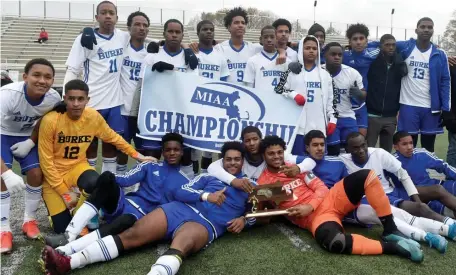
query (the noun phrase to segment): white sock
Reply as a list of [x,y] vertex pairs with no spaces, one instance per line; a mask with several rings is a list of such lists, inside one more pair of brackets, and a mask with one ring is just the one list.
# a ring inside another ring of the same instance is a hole
[[0,206],[1,214],[0,231],[2,232],[6,232],[11,231],[9,219],[10,213],[10,193],[7,191],[2,191],[1,193],[0,191],[1,201]]
[[177,273],[179,269],[182,262],[182,261],[179,256],[175,255],[165,255],[160,257],[159,257],[154,265],[152,265],[151,269],[148,275],[173,275]]
[[115,174],[116,173],[116,169],[117,163],[116,164],[117,158],[117,157],[110,158],[104,157],[102,159],[103,163],[102,164],[102,168],[101,172],[109,171]]
[[80,268],[92,263],[108,261],[118,257],[119,253],[115,242],[113,236],[109,235],[100,240],[98,240],[89,245],[89,246],[80,252],[74,254],[69,257],[71,257],[70,264],[72,269]]
[[95,167],[97,166],[97,158],[88,158],[87,160],[90,166]]
[[69,256],[73,254],[81,251],[93,243],[101,238],[99,234],[99,230],[95,230],[84,236],[72,241],[64,246],[61,246],[57,248],[59,250],[65,253],[65,255]]
[[126,164],[117,164],[116,167],[116,174],[119,175],[124,175],[126,172],[128,168],[128,165]]
[[98,211],[95,206],[94,206],[89,202],[85,201],[81,206],[73,217],[66,229],[66,232],[68,232],[69,237],[68,241],[70,242],[76,239],[76,238],[87,224],[90,220],[92,218],[99,213],[98,212]]
[[42,186],[37,187],[33,187],[27,184],[26,185],[26,190],[24,198],[25,200],[24,222],[24,223],[32,220],[36,220],[36,214],[42,195]]
[[419,242],[425,240],[426,232],[423,230],[416,227],[410,225],[404,221],[401,220],[397,218],[394,218],[394,221],[399,231],[407,237]]
[[443,236],[447,236],[448,234],[448,226],[443,224],[444,223],[440,222],[430,219],[421,217],[417,217],[413,216],[413,219],[408,223],[413,226],[421,229],[427,232],[438,234]]
[[192,164],[188,166],[181,166],[181,169],[184,174],[190,179],[193,179],[195,175],[193,169],[193,164]]
[[449,217],[445,217],[445,219],[443,223],[446,225],[451,225],[455,223],[456,223],[456,221],[453,219]]

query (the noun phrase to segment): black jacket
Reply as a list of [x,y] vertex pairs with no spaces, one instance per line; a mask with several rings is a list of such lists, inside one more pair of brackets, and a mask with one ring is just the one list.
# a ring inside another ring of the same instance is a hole
[[451,112],[452,116],[447,117],[449,118],[444,118],[444,123],[446,126],[447,130],[453,133],[456,133],[456,65],[454,66],[450,66],[451,87],[450,96],[451,94]]
[[393,62],[389,70],[384,56],[381,52],[371,65],[368,72],[368,86],[366,102],[367,110],[369,114],[385,117],[395,117],[400,108],[399,101],[401,86],[401,78],[407,74],[407,67],[400,55],[398,54],[393,58]]

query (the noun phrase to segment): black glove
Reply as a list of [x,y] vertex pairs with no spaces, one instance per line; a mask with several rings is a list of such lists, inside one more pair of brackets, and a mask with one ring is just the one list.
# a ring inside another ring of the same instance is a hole
[[80,43],[81,43],[82,47],[86,48],[90,50],[93,50],[93,45],[97,45],[97,41],[95,36],[94,29],[90,27],[87,27],[83,29]]
[[147,47],[147,52],[150,53],[158,53],[159,51],[159,44],[155,42],[150,42]]
[[174,65],[161,61],[160,61],[156,63],[152,66],[152,71],[155,71],[162,72],[166,70],[172,70],[174,69]]
[[62,102],[57,103],[54,107],[52,111],[55,111],[59,113],[63,114],[67,111],[66,109],[66,105],[64,101],[60,101]]
[[361,100],[362,96],[363,98],[363,94],[362,92],[359,88],[357,84],[357,81],[355,81],[353,87],[350,87],[349,91],[349,95],[352,97],[356,98],[357,100]]
[[192,70],[196,69],[198,65],[198,59],[194,53],[190,48],[186,48],[188,49],[184,49],[185,59],[185,64],[189,66]]
[[295,74],[299,74],[302,70],[302,65],[298,62],[291,62],[290,64],[289,62],[288,69]]

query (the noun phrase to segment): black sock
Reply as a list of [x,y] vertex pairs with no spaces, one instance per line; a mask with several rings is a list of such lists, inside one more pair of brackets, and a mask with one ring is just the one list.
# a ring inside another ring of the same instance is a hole
[[379,218],[384,228],[383,235],[387,235],[397,231],[397,227],[395,223],[394,224],[393,215],[391,214],[386,216],[380,217]]
[[426,150],[430,152],[434,152],[434,147],[435,143],[436,135],[423,135],[422,133],[421,138],[421,143],[422,147],[426,149]]
[[113,238],[115,242],[119,255],[124,251],[124,247],[122,242],[119,236],[120,235],[114,235]]
[[340,150],[341,146],[340,144],[337,144],[333,145],[328,145],[327,148],[327,154],[331,156],[338,156],[340,154]]
[[212,162],[212,159],[210,158],[202,157],[201,164],[201,168],[203,169],[207,169]]
[[415,135],[411,135],[412,137],[414,148],[416,148],[418,140],[418,136],[416,133]]
[[398,252],[398,251],[396,243],[392,242],[386,242],[380,241],[383,250],[383,254],[397,254]]

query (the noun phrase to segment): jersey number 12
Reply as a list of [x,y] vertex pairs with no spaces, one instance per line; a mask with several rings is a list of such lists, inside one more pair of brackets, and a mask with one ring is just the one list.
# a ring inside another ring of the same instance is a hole
[[72,147],[66,146],[64,149],[64,158],[67,159],[76,159],[78,158],[78,154],[80,150],[80,148],[78,147]]

